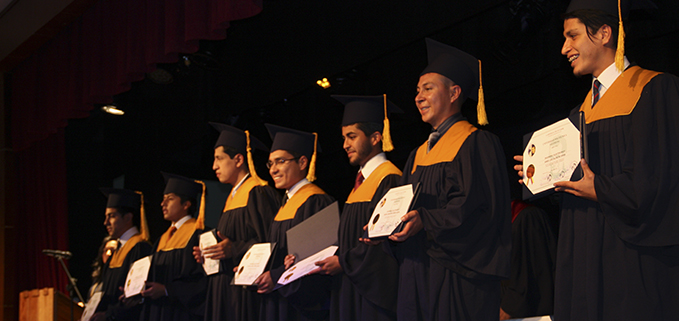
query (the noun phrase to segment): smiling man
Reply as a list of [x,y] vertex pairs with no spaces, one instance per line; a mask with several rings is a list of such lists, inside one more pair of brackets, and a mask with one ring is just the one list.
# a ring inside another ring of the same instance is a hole
[[[176,321],[203,320],[205,295],[207,283],[202,266],[193,259],[193,247],[198,244],[200,235],[204,228],[204,185],[200,182],[173,174],[163,173],[166,183],[163,200],[161,204],[164,219],[172,223],[169,229],[156,242],[150,268],[145,287],[141,294],[145,299],[140,320],[167,321]],[[197,218],[192,217],[198,205],[197,196],[202,196]]]
[[403,242],[396,247],[396,256],[400,264],[397,315],[399,320],[497,320],[500,307],[500,280],[509,276],[510,237],[510,208],[509,191],[503,150],[497,137],[470,124],[460,113],[465,97],[476,99],[479,86],[479,63],[476,58],[455,48],[427,39],[429,64],[420,75],[415,101],[423,121],[431,125],[433,129],[428,141],[412,152],[403,170],[402,184],[420,183],[420,192],[412,210],[401,219],[407,223],[402,231],[389,237],[393,242]]
[[268,163],[269,172],[275,183],[276,188],[285,190],[284,200],[271,226],[268,242],[276,242],[276,247],[271,260],[273,268],[263,273],[255,282],[258,286],[258,293],[267,293],[262,304],[262,320],[322,320],[328,318],[331,277],[324,275],[311,275],[297,280],[271,293],[277,281],[285,270],[284,260],[288,253],[286,231],[300,223],[334,202],[334,199],[310,181],[315,180],[315,160],[317,152],[317,138],[315,134],[269,124],[265,124],[273,141]]
[[[561,53],[568,59],[576,76],[592,75],[592,89],[574,112],[584,112],[590,164],[581,160],[584,178],[575,182],[556,182],[556,191],[562,191],[561,218],[557,253],[555,291],[555,320],[675,320],[679,314],[679,223],[679,176],[676,166],[679,155],[679,81],[677,77],[632,66],[623,55],[624,48],[618,41],[618,0],[574,0],[569,6],[564,18],[564,42]],[[633,6],[644,5],[644,1],[621,1],[623,19]],[[521,165],[516,165],[516,169],[523,174]]]

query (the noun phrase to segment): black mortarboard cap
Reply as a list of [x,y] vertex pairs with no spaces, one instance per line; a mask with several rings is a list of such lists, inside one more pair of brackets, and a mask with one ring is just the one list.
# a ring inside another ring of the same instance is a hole
[[125,189],[111,188],[100,188],[100,190],[108,199],[106,208],[118,208],[122,207],[133,208],[139,208],[142,202],[140,194],[134,191]]
[[310,182],[316,180],[315,172],[317,151],[321,151],[317,141],[317,134],[292,129],[271,124],[265,124],[273,141],[271,147],[271,151],[281,150],[292,151],[305,156],[309,159],[309,164],[307,178]]
[[[618,5],[618,0],[572,0],[570,3],[566,11],[568,13],[578,10],[588,9],[601,11],[613,16],[617,17],[619,16]],[[632,10],[656,8],[655,4],[648,0],[620,0],[620,11],[623,20],[627,17]]]
[[[221,146],[227,146],[233,148],[245,156],[247,149],[247,137],[244,131],[232,126],[214,122],[209,122],[213,127],[220,132],[220,134],[215,144],[214,148]],[[259,140],[250,134],[251,147],[257,149],[268,152],[268,147]]]
[[186,197],[195,198],[202,193],[203,189],[202,185],[194,180],[189,178],[174,174],[163,172],[161,172],[164,177],[166,184],[163,194],[167,194],[172,193]]
[[448,78],[461,87],[462,92],[468,97],[478,101],[479,75],[479,61],[473,56],[463,51],[448,45],[439,42],[432,39],[426,38],[427,51],[429,65],[419,74],[422,75],[433,72],[440,74]]
[[[361,122],[367,122],[382,123],[385,118],[384,96],[363,96],[341,95],[333,95],[331,96],[345,105],[342,123],[342,127]],[[403,110],[387,99],[387,113],[403,113]]]
[[271,124],[265,124],[268,131],[273,142],[272,141],[271,151],[281,150],[292,151],[305,156],[310,159],[314,153],[315,137],[314,133],[311,133],[288,128]]

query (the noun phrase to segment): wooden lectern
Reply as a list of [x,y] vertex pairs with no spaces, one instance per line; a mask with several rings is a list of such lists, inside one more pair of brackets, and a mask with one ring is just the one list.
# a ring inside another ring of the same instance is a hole
[[[20,292],[19,321],[71,321],[71,301],[69,297],[58,291],[53,288],[44,288]],[[73,302],[73,321],[79,320],[84,309]]]

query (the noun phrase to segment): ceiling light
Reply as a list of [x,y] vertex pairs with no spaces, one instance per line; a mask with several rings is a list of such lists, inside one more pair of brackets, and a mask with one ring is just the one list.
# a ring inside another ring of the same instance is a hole
[[124,115],[125,112],[124,111],[117,108],[116,106],[112,105],[107,105],[102,107],[102,110],[110,114],[117,115]]
[[328,87],[332,87],[331,86],[327,78],[323,78],[322,80],[318,80],[317,83],[320,86],[325,89],[330,88]]

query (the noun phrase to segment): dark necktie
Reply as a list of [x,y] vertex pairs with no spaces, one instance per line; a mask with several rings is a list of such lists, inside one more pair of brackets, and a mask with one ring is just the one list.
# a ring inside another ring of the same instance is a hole
[[360,170],[357,174],[355,182],[354,190],[358,189],[360,185],[361,185],[364,180],[364,178]]
[[172,238],[172,237],[175,233],[177,230],[178,229],[174,226],[171,226],[169,229],[169,233],[168,240]]
[[285,205],[288,200],[288,194],[286,193],[284,193],[284,196],[281,203],[281,207],[283,207]]
[[434,131],[430,133],[428,140],[428,147],[427,152],[431,150],[439,139],[440,138],[440,134],[438,131]]
[[592,107],[594,107],[598,101],[600,97],[600,88],[601,84],[598,80],[594,80],[593,86],[592,89],[592,97],[593,95]]

